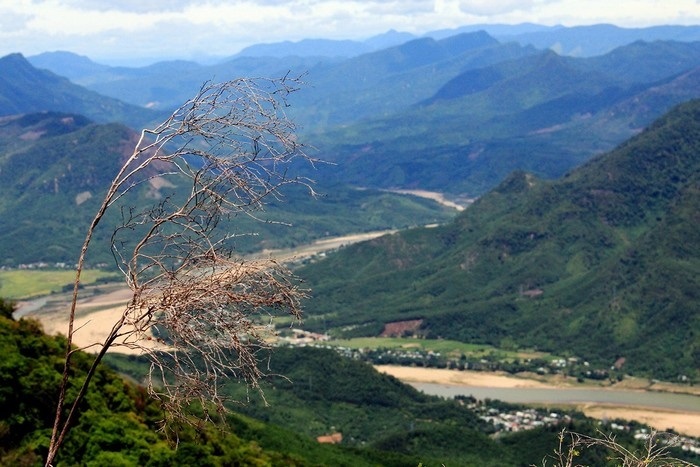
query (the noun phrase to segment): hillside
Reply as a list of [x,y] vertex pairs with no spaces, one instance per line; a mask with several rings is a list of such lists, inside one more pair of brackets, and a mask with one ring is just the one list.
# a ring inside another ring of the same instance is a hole
[[48,71],[35,68],[20,54],[11,54],[0,59],[0,116],[47,111],[57,111],[84,115],[93,120],[101,123],[118,122],[138,128],[161,119],[161,115],[150,110],[125,103],[116,99],[104,96],[72,83],[66,79]]
[[700,238],[697,229],[700,188],[700,101],[693,101],[674,109],[634,138],[555,181],[544,181],[524,172],[516,172],[462,213],[453,223],[437,229],[418,229],[354,245],[299,272],[311,284],[315,297],[309,304],[306,326],[318,329],[333,328],[341,335],[378,335],[386,322],[422,318],[420,334],[430,338],[444,337],[470,342],[503,345],[508,342],[609,364],[624,356],[625,370],[662,379],[699,378],[700,296],[698,292]]
[[[40,262],[72,264],[77,257],[84,233],[103,195],[125,156],[132,150],[137,138],[136,132],[118,124],[96,124],[81,116],[65,113],[46,112],[0,118],[0,183],[3,187],[0,197],[0,265],[13,267],[23,264]],[[233,233],[243,234],[233,246],[240,252],[294,246],[320,238],[368,231],[398,228],[445,221],[452,218],[455,212],[429,200],[372,190],[355,190],[342,185],[319,184],[314,187],[320,196],[313,199],[306,190],[289,189],[278,199],[272,199],[260,216],[261,220],[291,223],[291,227],[271,222],[257,222],[251,219],[236,218],[224,227]],[[150,206],[177,191],[177,180],[152,179],[149,183],[143,185],[133,200],[134,206]],[[119,225],[121,213],[115,208],[104,223],[106,228],[97,233],[97,244],[102,245],[90,259],[91,264],[113,262],[108,245],[112,227]]]
[[[317,443],[313,438],[232,412],[227,418],[228,429],[222,430],[213,425],[200,424],[171,427],[174,431],[166,432],[160,430],[163,413],[158,403],[148,397],[144,388],[132,384],[104,365],[98,370],[82,407],[82,414],[59,453],[57,465],[182,466],[266,465],[273,466],[324,466],[402,465],[417,463],[416,458],[398,453],[382,453],[369,449],[359,450]],[[41,466],[47,450],[66,338],[45,336],[36,321],[26,320],[14,321],[9,318],[11,306],[0,299],[0,347],[3,353],[3,362],[0,368],[0,399],[3,409],[0,419],[0,465],[15,466]],[[84,374],[91,362],[89,354],[78,352],[73,357],[76,378]]]
[[[130,381],[141,379],[148,366],[135,357],[111,355],[110,363],[132,377],[123,377],[104,365],[98,368],[77,421],[59,452],[57,465],[192,466],[264,465],[269,466],[367,466],[448,465],[508,467],[534,464],[555,449],[561,427],[592,435],[598,425],[577,414],[562,416],[562,422],[515,433],[501,432],[498,437],[490,437],[496,427],[479,418],[477,409],[514,414],[522,408],[493,401],[488,407],[475,404],[467,398],[455,401],[425,395],[361,362],[339,356],[330,350],[307,348],[277,348],[268,362],[276,374],[263,384],[268,404],[236,384],[225,389],[240,402],[232,402],[223,427],[200,423],[175,425],[160,431],[164,408],[147,396],[145,389]],[[37,321],[10,319],[11,305],[0,299],[0,347],[4,354],[0,370],[0,401],[5,409],[0,415],[0,465],[40,466],[47,449],[65,341],[62,337],[44,335]],[[577,459],[589,465],[607,465],[604,451],[587,448]],[[73,353],[74,377],[82,377],[92,359],[84,351]],[[317,434],[341,433],[343,441],[336,445],[316,441]],[[629,448],[637,447],[631,433],[620,432],[617,439]],[[678,448],[674,454],[689,457]],[[201,411],[193,407],[192,415]]]
[[[294,431],[299,435],[311,438],[338,433],[342,434],[342,446],[359,453],[367,450],[380,453],[375,465],[439,465],[446,462],[467,466],[516,466],[521,459],[530,459],[534,462],[546,453],[539,447],[522,455],[487,436],[494,431],[494,427],[478,418],[476,413],[459,402],[425,395],[389,376],[379,373],[366,363],[343,357],[331,350],[312,348],[279,348],[274,349],[268,365],[272,376],[263,381],[264,401],[258,394],[250,393],[241,385],[228,385],[226,393],[247,402],[236,407],[236,411],[271,425]],[[114,367],[138,377],[144,369],[135,358],[112,356],[109,360]],[[555,442],[553,429],[539,431],[542,441],[542,447]]]

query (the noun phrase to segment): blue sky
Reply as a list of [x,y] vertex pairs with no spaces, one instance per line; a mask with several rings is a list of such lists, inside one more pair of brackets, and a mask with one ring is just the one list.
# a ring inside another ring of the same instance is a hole
[[700,0],[242,0],[0,0],[0,55],[16,52],[29,56],[46,51],[65,50],[81,54],[103,63],[141,63],[174,58],[192,59],[204,54],[215,56],[231,56],[250,44],[307,38],[364,39],[391,29],[419,34],[438,29],[453,28],[469,24],[494,23],[514,24],[528,22],[550,25],[562,24],[566,26],[609,23],[624,27],[640,27],[663,24],[700,25]]

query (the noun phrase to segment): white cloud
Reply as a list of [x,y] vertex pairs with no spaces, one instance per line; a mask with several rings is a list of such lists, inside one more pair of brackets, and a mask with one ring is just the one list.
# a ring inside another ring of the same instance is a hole
[[459,0],[459,7],[461,11],[468,14],[478,16],[484,16],[488,17],[501,14],[516,11],[521,12],[531,10],[536,3],[534,0]]
[[132,13],[154,13],[163,12],[182,11],[184,8],[193,3],[192,0],[171,0],[167,1],[139,0],[74,0],[64,0],[60,2],[64,6],[76,9],[101,11],[105,12],[112,11],[119,11]]
[[697,0],[676,0],[672,2],[654,0],[486,0],[155,0],[0,0],[0,55],[17,51],[29,55],[50,50],[67,50],[105,60],[135,55],[152,58],[188,58],[194,53],[208,51],[214,54],[232,55],[245,46],[254,43],[310,38],[361,39],[393,29],[419,34],[433,30],[478,23],[512,23],[528,22],[573,25],[606,22],[626,26],[645,26],[655,24],[700,24],[700,5]]

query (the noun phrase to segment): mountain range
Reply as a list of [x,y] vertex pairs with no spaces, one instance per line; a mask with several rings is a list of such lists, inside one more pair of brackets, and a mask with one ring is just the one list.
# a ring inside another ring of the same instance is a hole
[[128,104],[120,100],[104,96],[73,83],[66,78],[45,70],[37,70],[20,54],[16,53],[0,58],[0,117],[23,113],[50,111],[68,112],[83,115],[98,122],[104,123],[118,121],[137,128],[159,119],[160,115],[154,112],[132,104]]
[[[317,157],[335,163],[309,175],[315,178],[368,187],[425,189],[449,193],[454,197],[475,198],[497,184],[513,170],[522,169],[551,179],[626,140],[674,105],[699,96],[700,41],[661,40],[628,42],[600,56],[568,56],[510,40],[499,39],[483,30],[432,37],[422,37],[354,56],[283,56],[284,46],[276,56],[241,55],[214,65],[201,65],[191,62],[164,62],[141,68],[115,68],[94,64],[84,57],[55,53],[29,58],[35,65],[50,67],[57,73],[70,70],[72,79],[93,90],[137,105],[163,111],[187,100],[205,80],[226,77],[303,75],[307,85],[290,97],[289,114],[299,126],[302,135],[318,149]],[[556,28],[549,32],[572,37],[587,37],[590,44],[602,44],[617,33],[631,41],[640,36],[693,39],[695,28],[677,28],[631,31],[602,26],[585,28]],[[542,34],[542,29],[522,34]],[[397,41],[406,36],[393,35]]]
[[[138,69],[106,67],[70,54],[40,56],[46,67],[70,68],[86,88],[34,66],[18,53],[0,59],[0,96],[6,116],[0,120],[0,205],[2,261],[9,266],[36,261],[73,261],[88,213],[139,127],[168,112],[195,93],[204,80],[235,74],[275,76],[305,73],[310,85],[290,97],[289,115],[301,125],[300,137],[316,148],[314,156],[332,163],[301,173],[317,180],[327,196],[320,203],[295,193],[270,206],[269,215],[296,225],[283,232],[262,223],[254,229],[275,244],[240,245],[240,250],[297,244],[328,235],[446,221],[453,215],[430,203],[381,191],[397,189],[429,190],[478,200],[454,221],[436,228],[410,231],[358,245],[303,270],[315,290],[306,324],[321,330],[322,323],[360,335],[378,335],[387,321],[423,319],[422,335],[501,345],[505,342],[568,353],[605,363],[624,357],[629,370],[670,379],[682,376],[697,377],[698,347],[696,234],[688,228],[697,221],[697,101],[680,108],[651,124],[674,105],[700,96],[700,42],[694,41],[693,28],[673,29],[676,40],[627,43],[600,56],[572,56],[500,39],[484,30],[406,40],[401,34],[391,35],[400,43],[353,56],[240,56],[212,66],[170,61]],[[163,192],[144,186],[139,203],[152,203]],[[586,30],[592,44],[606,42],[592,33],[607,28]],[[523,26],[522,34],[540,34],[548,30]]]
[[[655,42],[630,44],[601,57],[585,58],[563,57],[550,51],[526,53],[490,64],[466,67],[416,102],[384,115],[381,108],[376,109],[376,117],[331,128],[312,136],[323,158],[339,164],[339,168],[323,176],[337,177],[349,183],[385,187],[399,186],[434,190],[470,197],[478,196],[498,183],[513,170],[524,169],[546,178],[555,178],[595,155],[611,149],[637,132],[675,104],[700,96],[700,43]],[[414,74],[426,73],[426,67],[419,67]]]
[[414,320],[422,322],[417,335],[504,346],[513,341],[518,347],[562,352],[566,355],[609,364],[624,358],[626,371],[669,380],[698,377],[700,356],[700,296],[697,282],[700,275],[700,236],[696,227],[700,217],[700,103],[699,99],[680,105],[610,153],[596,157],[554,182],[517,170],[447,225],[430,229],[413,229],[348,247],[298,272],[314,289],[314,298],[309,301],[305,326],[348,336],[381,334],[386,323]]
[[[12,267],[39,262],[72,264],[80,247],[84,234],[108,187],[126,157],[131,154],[139,135],[135,131],[119,123],[98,124],[81,115],[53,112],[41,112],[0,117],[0,261],[0,265]],[[232,246],[242,254],[269,248],[290,247],[325,237],[377,230],[403,228],[421,223],[443,222],[452,217],[454,211],[431,200],[375,190],[357,190],[341,185],[319,183],[314,186],[319,195],[313,198],[305,189],[286,190],[277,198],[267,203],[265,211],[258,214],[261,221],[238,217],[225,225],[229,232],[242,234]],[[130,202],[132,208],[146,208],[175,193],[179,182],[176,177],[165,180],[152,178],[150,183],[143,185]],[[113,260],[109,247],[112,230],[122,222],[120,209],[110,210],[96,236],[96,243],[102,246],[89,259],[91,264],[111,264]]]

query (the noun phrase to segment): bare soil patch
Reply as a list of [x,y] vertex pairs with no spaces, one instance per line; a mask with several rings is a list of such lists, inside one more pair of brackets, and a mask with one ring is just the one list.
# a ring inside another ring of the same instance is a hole
[[[447,199],[442,193],[424,190],[397,189],[395,190],[386,190],[388,191],[401,194],[407,194],[424,198],[430,199],[439,203],[445,206],[453,208],[457,210],[457,211],[461,211],[465,209],[465,206],[463,205]],[[475,200],[471,199],[467,199],[465,204],[467,205],[472,203]]]
[[586,416],[602,420],[620,419],[630,421],[636,421],[644,423],[660,431],[667,431],[671,429],[684,434],[695,437],[700,437],[700,414],[666,410],[657,410],[644,407],[624,407],[599,404],[586,404],[578,407]]
[[411,333],[417,331],[420,327],[423,321],[421,318],[416,320],[410,320],[394,322],[389,323],[385,324],[384,329],[380,336],[383,337],[399,337],[403,336],[407,332]]
[[393,376],[403,381],[412,382],[462,385],[467,386],[509,388],[555,388],[559,386],[539,381],[511,376],[506,374],[474,371],[458,371],[442,369],[388,365],[376,365],[375,368],[379,371]]

